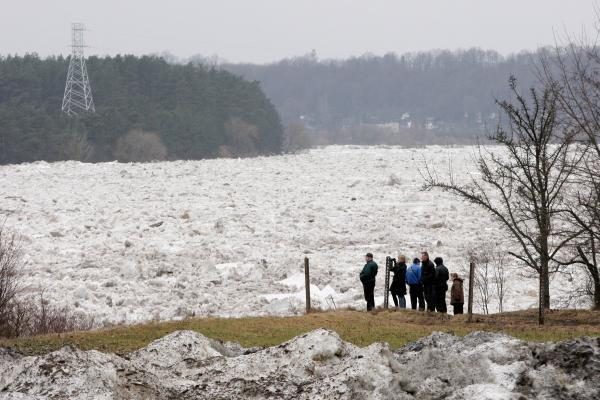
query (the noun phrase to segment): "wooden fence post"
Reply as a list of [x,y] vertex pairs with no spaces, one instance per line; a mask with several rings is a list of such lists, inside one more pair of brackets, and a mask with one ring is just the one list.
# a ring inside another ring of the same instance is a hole
[[472,322],[473,300],[474,283],[475,263],[470,261],[469,278],[468,300],[468,322]]
[[390,276],[391,258],[389,255],[387,258],[386,256],[386,266],[384,284],[384,309],[388,309],[389,307],[389,280]]
[[545,289],[545,283],[544,285],[545,280],[543,277],[543,272],[540,276],[539,289],[539,301],[538,320],[538,324],[540,325],[544,325],[545,321],[545,295],[544,297]]
[[310,280],[309,265],[309,261],[308,257],[305,257],[304,262],[305,280],[306,302],[306,314],[310,313],[311,309],[310,288]]

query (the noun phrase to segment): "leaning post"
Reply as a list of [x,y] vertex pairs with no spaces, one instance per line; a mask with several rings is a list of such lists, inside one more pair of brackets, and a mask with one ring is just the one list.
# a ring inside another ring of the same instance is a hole
[[384,292],[384,309],[388,309],[389,307],[389,283],[391,264],[391,258],[389,255],[386,259],[385,281]]
[[306,302],[306,314],[310,313],[311,309],[310,288],[310,283],[309,262],[309,258],[305,256],[304,263],[305,280]]
[[475,264],[474,262],[470,262],[469,271],[469,279],[468,300],[468,322],[472,322],[473,300],[474,282]]

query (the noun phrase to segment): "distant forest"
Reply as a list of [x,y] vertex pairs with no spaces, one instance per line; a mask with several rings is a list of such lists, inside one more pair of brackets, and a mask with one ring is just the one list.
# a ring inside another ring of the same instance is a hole
[[343,60],[319,60],[314,53],[265,65],[224,63],[198,56],[181,63],[169,56],[143,56],[89,57],[87,62],[97,113],[69,119],[60,109],[69,58],[57,57],[42,59],[34,55],[0,57],[0,164],[40,160],[131,161],[208,158],[226,156],[248,156],[300,149],[313,144],[392,144],[469,143],[496,126],[499,112],[494,100],[510,98],[508,79],[513,74],[524,88],[535,85],[534,64],[538,54],[530,51],[504,57],[495,51],[472,49],[463,51],[436,51],[380,56],[367,55]]
[[[524,52],[504,57],[498,53],[474,48],[463,51],[432,51],[398,55],[390,54],[379,56],[368,55],[339,61],[318,60],[315,53],[266,65],[220,63],[220,68],[259,82],[267,95],[272,100],[286,124],[301,122],[332,142],[362,142],[377,141],[376,130],[383,142],[395,141],[436,142],[436,138],[470,139],[496,125],[498,112],[495,100],[510,97],[508,82],[510,75],[514,75],[525,89],[535,84],[533,62],[537,53]],[[212,60],[196,56],[195,61],[208,62]],[[386,129],[389,135],[381,137]]]
[[0,164],[15,163],[39,160],[53,161],[67,159],[102,161],[118,159],[122,161],[147,161],[153,159],[196,159],[223,156],[241,156],[279,153],[282,147],[283,129],[278,113],[257,82],[249,82],[226,71],[197,65],[173,65],[157,57],[118,56],[101,58],[92,56],[86,61],[97,112],[72,119],[61,112],[61,104],[69,58],[57,57],[41,59],[33,54],[21,57],[0,57]]

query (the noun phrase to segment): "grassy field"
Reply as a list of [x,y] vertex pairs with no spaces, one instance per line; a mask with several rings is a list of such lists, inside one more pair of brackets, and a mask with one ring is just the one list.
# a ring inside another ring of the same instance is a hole
[[405,311],[382,311],[372,314],[355,311],[324,312],[295,317],[254,317],[230,319],[216,318],[204,318],[116,327],[86,332],[77,332],[17,339],[0,339],[0,346],[15,349],[27,354],[38,354],[51,351],[66,345],[73,345],[85,350],[92,349],[123,354],[145,346],[150,342],[176,330],[193,330],[215,339],[238,342],[247,347],[277,345],[297,335],[318,328],[334,329],[345,340],[360,346],[365,346],[375,342],[384,341],[396,348],[437,331],[447,332],[462,335],[478,330],[503,332],[528,341],[555,341],[582,336],[600,336],[600,312],[577,310],[549,311],[546,325],[540,328],[536,323],[536,310],[474,317],[474,323],[466,323],[466,316],[452,316]]

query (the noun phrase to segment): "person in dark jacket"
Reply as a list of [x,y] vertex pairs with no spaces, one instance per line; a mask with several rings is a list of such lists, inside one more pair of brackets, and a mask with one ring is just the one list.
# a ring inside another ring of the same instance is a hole
[[435,311],[435,279],[436,271],[434,265],[429,258],[428,252],[423,252],[421,258],[421,277],[423,285],[424,296],[428,311]]
[[406,260],[405,256],[398,256],[398,262],[394,262],[394,267],[392,268],[393,276],[392,282],[389,289],[396,308],[406,308],[406,301],[405,297],[406,293],[406,273],[407,269]]
[[374,296],[374,292],[376,280],[375,276],[376,277],[378,269],[378,265],[373,261],[373,256],[371,253],[367,253],[365,257],[366,263],[362,270],[360,274],[360,279],[363,285],[364,292],[364,296],[367,303],[367,311],[373,310],[375,306]]
[[447,313],[446,298],[446,293],[448,289],[447,283],[449,279],[449,274],[448,269],[444,266],[442,257],[438,257],[434,259],[435,267],[434,293],[435,299],[435,308],[437,312],[443,313]]
[[412,265],[407,268],[406,275],[406,282],[409,286],[409,291],[411,303],[411,308],[416,311],[417,307],[417,301],[418,303],[418,307],[420,311],[425,311],[425,304],[423,294],[423,286],[421,276],[421,269],[420,262],[421,262],[419,258],[414,258]]
[[464,298],[463,279],[459,277],[458,273],[452,273],[451,276],[452,281],[451,294],[451,304],[453,307],[453,314],[456,315],[463,314]]

